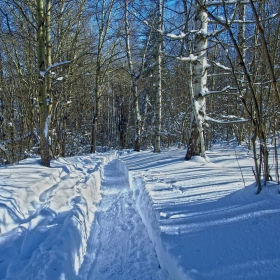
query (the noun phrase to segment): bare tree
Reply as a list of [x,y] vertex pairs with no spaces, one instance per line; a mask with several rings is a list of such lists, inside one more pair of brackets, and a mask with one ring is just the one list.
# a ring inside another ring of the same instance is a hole
[[129,0],[125,0],[125,33],[126,53],[128,65],[128,69],[132,84],[131,89],[134,101],[133,104],[134,104],[135,124],[135,128],[134,151],[140,151],[141,145],[141,138],[142,126],[143,124],[139,106],[139,100],[138,81],[141,77],[145,69],[145,63],[147,51],[147,47],[150,39],[150,35],[149,35],[146,43],[143,52],[140,65],[138,71],[134,68],[136,63],[133,60],[131,42],[131,29],[130,27],[131,23],[129,20]]
[[[197,1],[197,2],[208,14],[210,18],[224,28],[230,40],[238,60],[238,67],[235,66],[233,59],[226,50],[225,52],[230,63],[233,75],[242,101],[247,114],[248,114],[253,125],[253,132],[251,139],[253,147],[255,167],[254,171],[259,193],[262,189],[261,176],[263,173],[264,185],[271,177],[269,173],[267,140],[268,136],[268,129],[267,125],[269,116],[265,112],[264,108],[268,107],[274,99],[270,98],[273,96],[278,100],[278,93],[275,75],[268,43],[264,33],[264,29],[259,19],[263,6],[260,2],[258,6],[259,11],[258,15],[254,5],[250,1],[251,13],[254,16],[249,20],[244,16],[242,20],[236,18],[236,4],[248,5],[249,3],[230,2],[222,1],[222,3],[210,2],[207,4]],[[254,39],[252,47],[244,53],[244,45],[240,43],[244,33],[241,26],[237,35],[234,29],[234,24],[239,24],[243,25],[248,24],[252,25],[256,28],[250,28],[248,32],[252,30],[255,32],[250,36]],[[261,21],[265,23],[275,19],[275,15],[269,15]],[[270,84],[274,90],[274,96],[268,90],[267,84]],[[222,35],[220,39],[220,45],[225,46],[229,42],[223,42]],[[240,83],[238,77],[240,72],[245,79]],[[213,5],[218,5],[221,7],[214,12]],[[248,94],[245,95],[243,89],[248,87]],[[258,45],[260,41],[262,49],[261,53]],[[268,78],[266,68],[270,74]],[[246,59],[251,57],[253,60]],[[259,144],[257,148],[257,139]]]
[[44,0],[37,0],[37,46],[38,82],[39,86],[38,91],[39,115],[40,123],[40,149],[42,164],[45,166],[50,167],[50,160],[51,160],[49,148],[49,128],[51,116],[50,116],[48,108],[48,102],[46,92],[46,88],[45,73],[47,68],[46,59],[46,51],[45,47],[46,37],[46,24],[45,13],[46,9],[45,5]]
[[100,112],[100,101],[105,80],[106,76],[112,70],[110,67],[115,60],[119,59],[119,54],[117,48],[120,38],[118,33],[113,28],[113,22],[117,23],[116,20],[116,14],[118,9],[117,5],[117,1],[113,0],[109,1],[104,0],[102,1],[96,1],[94,5],[94,17],[96,22],[96,26],[97,32],[94,32],[94,36],[96,34],[97,39],[95,61],[95,69],[94,73],[95,77],[95,103],[93,111],[92,131],[91,146],[91,153],[94,153],[96,150],[96,145]]

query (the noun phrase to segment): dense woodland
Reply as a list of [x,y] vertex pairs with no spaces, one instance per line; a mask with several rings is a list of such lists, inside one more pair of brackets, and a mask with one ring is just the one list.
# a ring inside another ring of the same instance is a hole
[[[195,155],[205,156],[205,152],[215,141],[236,139],[240,145],[244,141],[254,153],[254,172],[259,191],[261,190],[261,179],[279,181],[277,146],[279,141],[280,71],[280,9],[278,0],[106,0],[0,0],[0,164],[13,163],[33,154],[41,154],[42,164],[49,167],[51,158],[59,156],[67,156],[98,151],[102,146],[117,149],[132,148],[136,151],[148,148],[158,153],[162,147],[173,145],[187,147],[186,161]],[[268,164],[268,157],[273,157],[273,167]]]

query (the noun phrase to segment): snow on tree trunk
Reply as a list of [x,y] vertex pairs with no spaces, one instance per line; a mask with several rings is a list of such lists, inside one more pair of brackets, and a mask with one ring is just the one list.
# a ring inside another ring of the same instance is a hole
[[207,70],[208,66],[207,61],[207,34],[208,18],[207,14],[201,7],[197,6],[196,20],[195,25],[196,32],[194,46],[194,55],[198,57],[195,61],[191,61],[190,66],[190,74],[191,78],[190,85],[190,93],[193,105],[193,113],[191,126],[191,130],[188,148],[185,158],[185,160],[189,160],[193,156],[199,156],[205,157],[204,132],[204,125],[206,113],[206,105],[205,98],[203,95],[207,90]]
[[40,130],[40,145],[41,161],[43,166],[50,167],[50,156],[48,136],[49,136],[49,115],[48,111],[46,91],[45,76],[40,73],[45,73],[46,67],[45,58],[46,60],[45,45],[45,27],[44,4],[44,0],[37,0],[37,22],[38,26],[37,35],[37,48],[38,70],[39,74],[38,75],[39,83],[38,94],[39,108]]
[[162,0],[158,0],[158,30],[161,32],[158,32],[158,36],[157,57],[157,89],[156,96],[155,117],[155,137],[154,152],[159,153],[160,151],[160,146],[161,142],[160,135],[161,130],[162,112],[162,59],[162,43],[163,21],[163,5]]

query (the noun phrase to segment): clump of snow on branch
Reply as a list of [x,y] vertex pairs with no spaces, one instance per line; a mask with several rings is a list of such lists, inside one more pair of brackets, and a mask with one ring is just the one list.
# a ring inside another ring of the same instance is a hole
[[184,39],[186,36],[187,35],[183,32],[181,32],[180,35],[176,35],[171,33],[166,34],[167,37],[175,40]]
[[198,56],[196,56],[192,54],[191,54],[187,57],[176,57],[177,60],[183,61],[194,62],[198,60]]
[[241,118],[240,118],[236,116],[226,116],[227,120],[222,120],[214,119],[208,116],[206,116],[205,119],[207,121],[215,123],[223,124],[240,123],[247,122],[248,120],[249,119]]
[[40,71],[40,76],[44,78],[46,74],[54,68],[67,64],[69,64],[73,61],[67,60],[66,61],[55,63],[51,65],[48,67],[47,68],[45,71]]

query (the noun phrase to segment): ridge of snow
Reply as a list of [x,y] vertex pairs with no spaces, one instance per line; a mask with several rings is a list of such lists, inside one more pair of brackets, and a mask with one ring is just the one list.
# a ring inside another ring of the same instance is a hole
[[[239,163],[245,175],[243,184],[236,157],[228,158],[223,151],[224,157],[218,153],[212,152],[207,153],[208,162],[195,158],[186,162],[178,154],[179,150],[171,150],[170,152],[164,151],[159,155],[148,151],[137,154],[122,155],[118,164],[119,168],[128,178],[135,197],[136,205],[156,250],[160,264],[166,269],[173,280],[199,279],[228,279],[249,277],[260,280],[267,279],[274,279],[280,270],[280,260],[278,250],[274,246],[276,240],[275,231],[280,224],[277,220],[280,214],[279,207],[279,197],[273,183],[268,189],[273,188],[269,191],[264,190],[261,196],[254,195],[254,179],[249,165],[245,167]],[[246,162],[246,151],[242,152],[242,148],[235,148],[238,162]],[[269,219],[276,224],[272,226],[273,230],[267,231],[268,224],[272,225]],[[270,237],[266,237],[265,244],[262,237],[265,231]],[[257,268],[260,263],[264,263],[267,268]],[[255,250],[257,246],[261,246],[260,252]],[[262,223],[268,223],[266,228]],[[252,224],[261,226],[252,227]],[[245,182],[248,187],[244,188]]]
[[[1,190],[0,207],[0,279],[12,280],[17,279],[76,279],[87,250],[87,242],[96,207],[101,198],[99,191],[102,173],[102,165],[114,158],[116,153],[108,153],[102,156],[93,156],[75,157],[64,159],[59,159],[51,162],[51,169],[39,165],[39,158],[30,158],[21,162],[19,168],[27,165],[32,172],[26,180],[26,168],[22,168],[22,177],[14,180],[14,185],[9,185],[8,182],[12,180],[15,175],[11,174],[3,179],[8,183]],[[33,185],[30,189],[27,187],[19,188],[25,181]],[[4,256],[12,256],[5,261]],[[16,244],[21,244],[18,250]],[[4,174],[10,170],[6,169]],[[43,181],[37,180],[41,177]]]
[[125,164],[119,159],[118,164],[119,170],[125,174],[129,179],[130,186],[134,193],[134,198],[136,203],[136,207],[146,227],[148,233],[151,240],[154,245],[161,267],[164,267],[168,272],[171,278],[175,280],[189,280],[188,276],[184,273],[182,268],[178,264],[175,255],[170,254],[169,250],[162,241],[161,237],[160,226],[158,222],[159,218],[159,214],[154,210],[153,203],[151,197],[147,194],[146,189],[146,183],[142,176],[133,176]]

